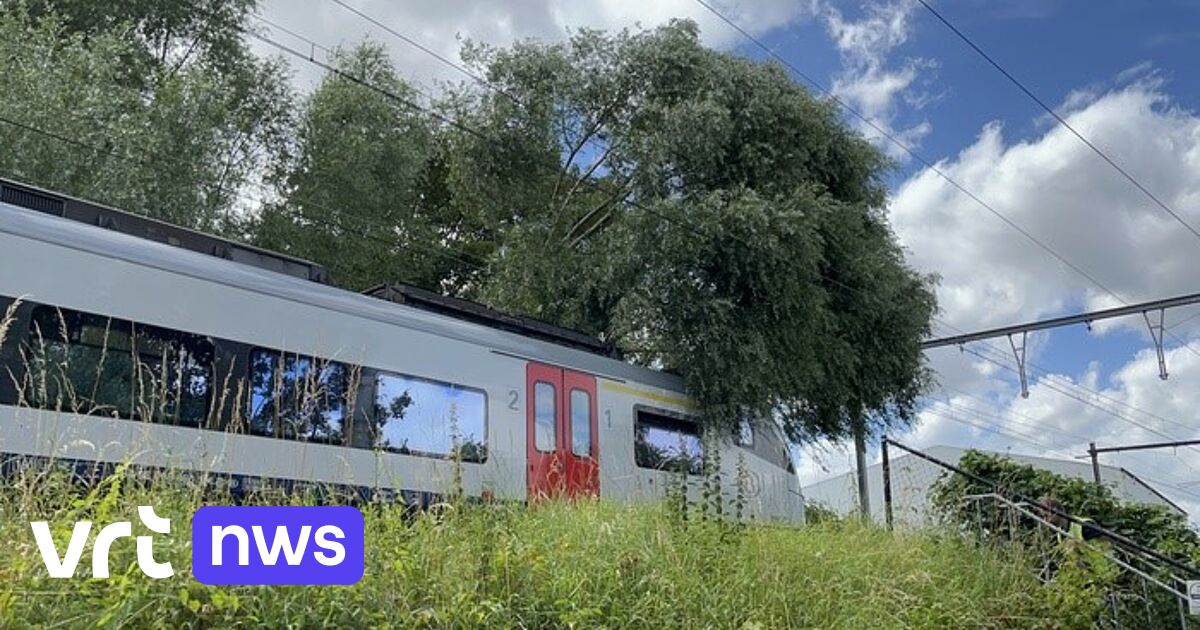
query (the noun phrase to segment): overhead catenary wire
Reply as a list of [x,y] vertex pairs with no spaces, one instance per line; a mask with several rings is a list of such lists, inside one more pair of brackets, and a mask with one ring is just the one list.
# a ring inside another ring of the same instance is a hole
[[[1069,390],[1057,387],[1053,383],[1043,382],[1044,387],[1060,394],[1138,428],[1168,440],[1173,440],[1178,438],[1116,411],[1082,397]],[[964,351],[1007,370],[1014,371],[1016,369],[1003,362],[987,356],[971,348],[964,348]],[[1190,469],[1200,474],[1196,469],[1185,461],[1184,464]],[[1198,449],[1192,448],[1195,452],[1200,453]]]
[[[695,230],[694,227],[686,223],[682,223],[664,214],[651,210],[646,210],[666,221],[677,224],[682,225],[702,238],[711,238],[711,235],[706,234],[702,231]],[[365,82],[354,80],[353,76],[345,73],[338,72],[326,64],[322,64],[326,70],[373,90],[378,92],[382,91],[377,87]],[[378,238],[373,235],[366,235],[371,239],[390,246],[394,246],[398,243],[383,239]],[[18,123],[17,126],[25,128],[28,131],[45,134],[44,130],[37,129],[24,125]],[[442,118],[442,122],[452,125],[461,129],[453,119],[448,119]],[[96,147],[82,144],[81,147],[93,150],[103,150]],[[313,217],[306,217],[307,220],[311,220],[318,223],[323,223],[321,219]],[[50,135],[58,140],[69,141],[70,139],[63,136],[57,136]],[[465,261],[460,261],[478,268],[483,269],[485,267],[473,263],[469,263]],[[427,109],[413,102],[412,106],[421,109]],[[12,125],[14,121],[7,119],[1,121]],[[310,58],[309,60],[315,63],[321,64],[315,60]],[[843,284],[842,286],[852,290],[854,289]],[[463,129],[468,133],[472,133],[467,129]],[[331,213],[337,211],[330,209]],[[390,95],[392,98],[396,95]],[[122,157],[118,155],[117,157]]]
[[[1066,379],[1048,369],[1027,360],[1026,365],[1044,376],[1041,382],[1053,391],[1059,391],[1063,387],[1080,390],[1093,397],[1121,406],[1164,424],[1174,426],[1187,431],[1193,431],[1198,428],[1182,422],[1142,408],[1127,402],[1110,396],[1100,391],[1078,382]],[[976,341],[977,346],[981,346],[994,356],[1006,356],[1005,351],[992,345]],[[985,357],[980,357],[994,364],[1002,364],[1004,368],[1010,371],[1015,371],[1013,367],[1001,360]],[[976,356],[981,356],[976,352],[964,347],[963,351]],[[1119,412],[1107,409],[1106,413],[1127,417]],[[1096,408],[1102,408],[1090,401],[1085,403]]]
[[[1176,439],[1170,435],[1114,410],[1089,400],[1069,390],[1057,386],[1052,382],[1043,381],[1043,385],[1048,389],[1068,398],[1111,416],[1120,421],[1131,425],[1158,436],[1167,439]],[[964,347],[963,351],[1004,369],[1015,372],[1015,369],[1004,362],[985,355],[972,348]],[[1198,470],[1187,461],[1181,459],[1182,464],[1194,473],[1200,474],[1200,470]],[[984,343],[976,342],[987,349],[996,350]],[[1192,447],[1193,451],[1200,453],[1200,451]],[[1050,427],[1043,427],[1044,430]]]
[[488,139],[486,135],[450,116],[441,113],[430,107],[425,106],[410,99],[339,68],[330,63],[318,60],[312,55],[308,55],[292,47],[249,29],[243,29],[243,32],[261,42],[295,58],[305,60],[332,74],[415,110],[423,111],[438,121],[484,140]]
[[1066,432],[1036,420],[1023,420],[1010,410],[1006,410],[1009,415],[1005,416],[988,410],[953,401],[948,397],[933,400],[933,406],[943,406],[950,410],[970,415],[984,421],[998,423],[1002,426],[1008,422],[1024,429],[1034,429],[1049,432],[1076,442],[1087,442],[1089,438]]
[[933,162],[873,119],[858,110],[785,58],[712,5],[708,0],[694,0],[722,21],[812,86],[844,110],[861,121],[905,153],[909,155],[950,185],[1064,265],[1106,292],[1116,296],[1117,294],[1086,271],[1068,259],[961,184]]
[[1007,438],[1021,442],[1039,449],[1044,449],[1052,451],[1059,450],[1057,447],[1047,444],[1036,438],[995,424],[975,419],[968,419],[945,411],[934,409],[926,409],[925,413],[947,420],[984,431],[990,432]]
[[[343,0],[330,0],[361,18],[454,69],[485,88],[507,97],[515,103],[521,103],[517,98],[507,91],[461,65],[449,59],[358,8],[351,6]],[[870,124],[874,123],[848,105],[810,77],[775,53],[703,0],[697,0],[701,4],[782,62],[786,64],[797,74],[848,110]],[[1084,276],[1119,300],[1124,302],[1123,298],[1079,269]],[[641,209],[650,213],[663,220],[678,223],[669,217],[634,203]],[[709,236],[688,227],[690,231],[703,238],[709,238]],[[319,45],[298,34],[292,33],[297,37]],[[921,159],[927,166],[934,167],[929,161]],[[590,213],[579,221],[584,222],[590,217]],[[903,145],[898,138],[889,138]],[[958,184],[947,177],[951,184]],[[877,129],[882,133],[887,133],[881,128]],[[922,157],[914,153],[914,157]],[[1064,263],[1072,265],[1064,259]],[[966,194],[971,192],[963,189]],[[1033,238],[1030,233],[1027,237]],[[1013,225],[1017,230],[1019,226]],[[1050,252],[1057,256],[1056,252]]]
[[[341,77],[368,88],[407,107],[419,110],[430,111],[425,107],[408,99],[394,95],[388,90],[374,86],[370,82],[346,72],[338,70],[329,64],[318,61],[291,47],[273,40],[263,35],[248,30],[248,34],[297,59],[314,64]],[[697,238],[704,240],[714,238],[714,235],[698,227],[684,217],[674,217],[637,200],[625,199],[628,205],[668,223],[680,227]],[[499,139],[492,138],[485,133],[446,116],[441,115],[439,119],[482,140],[502,145]],[[879,298],[842,282],[817,270],[815,272],[820,278],[841,288],[855,293],[868,299],[879,299]],[[752,249],[751,243],[736,235],[724,234],[746,248]],[[580,180],[597,184],[589,180]]]
[[[1067,444],[1048,442],[1043,439],[983,418],[970,418],[957,415],[950,409],[926,408],[923,412],[936,417],[1013,440],[1042,450],[1038,452],[1053,452],[1066,453],[1072,451],[1073,444]],[[1200,498],[1200,493],[1185,488],[1178,483],[1165,480],[1161,478],[1155,478],[1139,473],[1138,476],[1162,487],[1169,488],[1188,495]],[[1196,470],[1183,460],[1183,465],[1193,471]],[[941,404],[946,404],[946,401],[936,401]],[[1058,432],[1061,435],[1072,436]],[[1048,427],[1038,427],[1044,429]]]
[[[1164,423],[1174,425],[1192,432],[1197,428],[1143,409],[1134,405],[1106,396],[1102,393],[1072,381],[1047,380],[1057,375],[1033,363],[1026,364],[1042,372],[1048,379],[1043,379],[1042,384],[1048,389],[1113,417],[1121,421],[1166,439],[1176,439],[1175,437],[1147,425],[1118,411],[1109,408],[1090,400],[1070,390],[1081,389],[1100,398],[1105,398]],[[963,345],[962,351],[1009,371],[1018,371],[1003,360],[983,355],[978,351]],[[1005,355],[1005,351],[995,347],[985,341],[974,342],[989,352]],[[958,328],[939,320],[941,324],[953,330]],[[1196,469],[1186,462],[1184,462],[1188,468],[1200,474]],[[1200,450],[1193,448],[1198,454]]]
[[[937,165],[876,121],[862,113],[774,50],[712,5],[709,0],[694,0],[700,5],[749,41],[811,85],[852,116],[860,120],[892,144],[910,156],[972,201],[999,219],[1012,229],[1070,269],[1124,305],[1128,305],[1129,301],[1078,265],[1072,262],[1053,248],[961,184]],[[1166,334],[1186,347],[1194,354],[1200,354],[1190,343],[1167,330]]]
[[[322,66],[327,70],[337,73],[337,74],[376,91],[380,91],[391,98],[405,102],[406,105],[422,109],[420,105],[406,101],[402,98],[385,90],[381,90],[376,86],[360,80],[346,73],[340,73],[326,64],[322,64],[314,59],[310,56],[309,61]],[[683,225],[697,236],[703,238],[709,238],[710,236],[692,226],[685,222],[680,222],[665,214],[650,209],[646,209],[652,214],[666,221]],[[285,50],[296,56],[303,58],[302,54],[299,53],[293,49]],[[267,42],[278,46],[277,43],[260,36],[259,39],[263,39]],[[853,289],[841,283],[837,283],[846,288]],[[453,125],[454,121],[445,121]],[[473,266],[481,268],[478,264]],[[462,128],[460,125],[454,125],[457,127]],[[475,134],[480,134],[476,130]],[[313,221],[317,220],[310,217]],[[466,129],[469,132],[473,130]]]
[[[406,107],[429,113],[439,121],[486,141],[500,142],[480,131],[449,117],[433,111],[422,105],[354,75],[336,68],[264,35],[243,29],[245,33],[295,58],[309,62],[339,77],[361,86]],[[629,204],[661,220],[679,226],[699,239],[709,239],[715,237],[682,217],[676,218],[634,200],[628,200]],[[103,150],[80,141],[4,117],[1,122],[22,128],[28,131],[91,150]],[[815,270],[819,277],[839,287],[869,298],[876,297]],[[328,226],[334,226],[331,222],[316,217],[305,215],[302,219]],[[368,235],[368,239],[390,246],[401,245],[373,235]],[[325,209],[333,214],[347,214],[342,211],[311,202],[312,206]],[[385,227],[384,224],[362,217],[351,216],[352,219]],[[111,151],[103,152],[120,159],[138,159]],[[731,237],[749,249],[750,244],[735,234]],[[243,197],[235,189],[224,189],[234,197]],[[460,261],[483,270],[483,265],[468,262]],[[453,256],[451,252],[437,251],[438,255]],[[270,191],[260,184],[251,183]],[[419,247],[417,243],[406,243]]]
[[[25,123],[0,114],[0,123],[60,142],[125,161],[129,161],[152,168],[158,168],[152,160],[144,159],[118,152],[114,149],[96,146],[81,140]],[[486,269],[481,265],[461,258],[452,252],[429,246],[422,243],[413,242],[405,244],[435,255],[450,257],[458,262],[481,269]],[[261,199],[251,198],[233,188],[214,187],[220,192],[228,194],[233,198],[262,203]],[[370,223],[368,219],[343,211],[327,207],[322,208],[333,214],[344,216],[357,221],[361,224]],[[359,236],[393,247],[400,244],[371,234],[360,234]],[[339,227],[335,224],[319,217],[305,216],[304,219],[329,227]],[[256,182],[249,184],[270,193],[274,193],[269,188]],[[173,156],[154,156],[174,161],[179,160]],[[307,202],[316,207],[322,207],[310,200],[300,199],[302,203]]]
[[[1010,414],[1023,416],[1034,422],[1019,423],[1015,418],[1004,417],[990,412],[984,412],[968,405],[957,404],[948,400],[935,399],[932,405],[941,405],[949,407],[951,416],[956,411],[974,416],[973,420],[977,420],[988,427],[994,426],[1008,430],[1012,430],[1005,423],[1016,423],[1024,429],[1033,429],[1048,432],[1072,440],[1066,447],[1060,442],[1043,445],[1050,450],[1057,450],[1061,452],[1068,452],[1074,447],[1080,447],[1092,439],[1057,429],[1024,414],[1020,414],[1014,409],[1005,410]],[[1184,466],[1190,470],[1195,470],[1189,463],[1183,462]],[[933,415],[944,418],[946,416],[938,414],[936,406]],[[1160,482],[1164,485],[1176,487],[1168,482]],[[1030,437],[1028,433],[1018,432],[1025,437]],[[978,398],[960,391],[964,395],[974,398]],[[982,402],[988,402],[978,399]]]
[[[633,202],[630,204],[653,215],[660,219],[683,227],[697,237],[703,239],[711,238],[711,235],[706,234],[703,230],[698,229],[685,220],[683,221],[678,221],[668,215],[657,211],[642,204]],[[857,291],[857,290],[833,279],[826,277],[827,281],[828,279],[844,288]],[[1087,404],[1103,409],[1103,408],[1089,402]],[[490,84],[480,79],[485,86]],[[1058,388],[1051,387],[1051,389],[1058,391]],[[482,135],[481,132],[477,132],[477,135]],[[293,52],[293,56],[299,56]],[[1064,395],[1070,395],[1065,392]],[[1082,400],[1077,397],[1076,400]],[[1104,287],[1096,283],[1103,288]]]
[[[1007,416],[998,415],[993,412],[988,412],[1009,421],[1009,416],[1025,419],[1022,424],[1029,426],[1035,426],[1040,429],[1045,428],[1045,418],[1037,418],[1012,407],[1007,407],[1002,410]],[[939,386],[948,399],[951,394],[971,399],[993,409],[997,407],[997,403],[978,395],[956,387],[948,386],[943,383]],[[1091,439],[1081,435],[1070,433],[1054,428],[1049,429],[1061,435],[1085,442]],[[965,407],[974,409],[974,407],[964,405]]]
[[1052,117],[1082,143],[1097,155],[1161,209],[1200,241],[1200,232],[1140,181],[1078,130],[1074,126],[991,56],[926,0],[916,0],[938,20],[1022,92]]
[[[1048,369],[1027,358],[1025,365],[1033,372],[1042,374],[1044,378],[1057,383],[1061,386],[1080,390],[1086,392],[1090,395],[1102,399],[1163,423],[1179,427],[1190,432],[1198,428],[1164,416],[1111,396],[1084,384],[1068,379]],[[1009,351],[999,348],[985,340],[973,342],[998,356],[1007,358],[1011,356]],[[938,318],[937,323],[957,333],[963,333],[960,329]],[[1007,365],[1003,366],[1010,371],[1015,369]]]
[[[1125,298],[1074,263],[959,183],[942,169],[876,122],[863,114],[783,57],[705,0],[695,0],[703,7],[829,98],[843,109],[860,120],[890,142],[915,159],[939,177],[1064,265],[1123,304],[1130,303]],[[1181,339],[1170,331],[1165,331],[1171,338],[1180,342],[1194,354],[1200,355],[1187,341]],[[1139,426],[1157,432],[1133,420]],[[1000,364],[1009,369],[1007,364]]]
[[[791,67],[793,71],[835,100],[849,111],[857,115],[868,123],[874,125],[873,121],[867,119],[839,99],[814,80],[809,77],[752,36],[735,23],[728,19],[702,0],[697,0],[701,4],[725,21],[731,26],[753,41],[780,61]],[[482,85],[488,88],[511,97],[508,93],[455,63],[436,54],[418,45],[419,48],[457,69]],[[683,222],[677,221],[666,215],[656,211],[636,202],[630,204],[653,215],[662,220],[685,226],[692,233],[701,238],[709,238],[710,236],[701,231],[697,230],[685,221]],[[343,6],[352,11],[376,25],[386,29],[394,35],[409,43],[413,43],[410,38],[381,23],[377,20],[359,10],[353,8],[338,0],[331,0]],[[1092,278],[1084,272],[1083,275],[1099,287],[1107,291],[1117,299],[1127,304],[1120,296]],[[276,47],[300,59],[306,59],[303,55],[292,49],[280,47],[276,42]],[[829,280],[847,289],[855,290],[855,289],[826,276],[825,279]],[[315,46],[320,46],[320,45],[301,35],[292,32],[293,35],[309,42]],[[407,106],[421,108],[417,104],[401,99],[401,102]],[[311,57],[306,60],[322,66],[329,70],[328,64],[321,64]],[[1185,340],[1184,345],[1191,351],[1198,354],[1195,349],[1190,347]],[[905,145],[894,138],[889,138],[895,141],[903,147]],[[482,132],[477,131],[472,135],[483,136]],[[250,34],[255,36],[261,39],[265,39],[261,36],[251,32]],[[967,190],[961,189],[970,196],[975,197]],[[957,185],[957,182],[947,178],[951,183]],[[1073,267],[1069,262],[1064,259],[1063,262]],[[923,160],[927,165],[931,166],[927,160]],[[879,132],[887,134],[881,128]],[[1172,338],[1178,339],[1179,338],[1171,334]],[[1014,228],[1019,229],[1019,226],[1013,225]],[[1051,251],[1051,253],[1057,256],[1056,252]],[[914,153],[914,157],[921,157]],[[360,83],[368,83],[363,81],[359,80]],[[377,90],[378,88],[374,86],[370,86]],[[981,204],[983,200],[977,199]],[[1033,236],[1026,234],[1031,238]]]
[[[330,1],[410,46],[463,75],[478,85],[507,99],[517,106],[521,107],[525,104],[514,94],[470,69],[463,64],[450,59],[366,12],[341,0]],[[580,233],[580,229],[610,205],[606,203],[600,205],[580,218],[568,232],[566,238],[574,248],[605,224],[603,217],[593,222],[589,228]],[[574,184],[566,196],[567,200],[577,190],[581,182],[592,175],[615,149],[619,142],[614,142],[607,146],[598,146],[599,156],[595,161]],[[593,128],[586,133],[582,141],[571,151],[563,168],[569,169],[575,157],[584,146],[596,145],[598,139],[595,135],[602,127],[603,121],[597,120]]]
[[514,103],[520,105],[520,101],[513,95],[490,82],[464,65],[453,60],[432,49],[413,38],[377,19],[364,11],[341,0],[331,0],[329,1],[356,15],[360,18],[388,33],[403,42],[462,74],[478,84],[506,97]]
[[[442,114],[355,75],[341,70],[276,40],[242,27],[242,32],[292,57],[312,64],[334,75],[361,86],[405,107],[427,113],[437,120],[480,139],[502,145],[500,141],[449,116]],[[668,223],[679,226],[699,239],[710,239],[713,235],[697,227],[683,217],[676,218],[634,200],[626,200],[630,205]],[[7,118],[0,121],[54,139],[92,150],[98,150],[98,148],[53,132],[31,126]],[[868,298],[873,296],[816,270],[817,275],[830,283]],[[314,207],[320,207],[334,214],[343,213],[339,210],[313,203]],[[751,247],[749,243],[736,235],[731,237],[747,248]],[[128,156],[105,150],[110,155],[123,159],[134,159]],[[400,245],[375,237],[370,240],[377,240],[391,246]],[[304,219],[322,223],[319,219],[306,215]],[[364,217],[351,217],[367,223],[372,221]],[[225,189],[235,196],[240,196],[235,190]],[[483,265],[473,264],[483,270]],[[448,251],[440,255],[451,255]]]
[[[1056,386],[1054,381],[1045,384],[1046,388],[1060,395],[1095,409],[1113,417],[1120,421],[1155,434],[1154,429],[1126,416],[1119,412],[1083,398],[1082,395],[1071,391],[1072,388],[1080,388],[1090,392],[1094,391],[1077,383],[1066,381],[1061,386]],[[1040,420],[1024,414],[1013,408],[1007,408],[1008,413],[1023,416],[1034,423],[1023,423],[1045,431],[1049,431],[1077,439],[1082,444],[1092,439],[1066,433],[1045,424],[1044,420]],[[1009,371],[1016,370],[1001,360],[979,354],[976,350],[963,350],[969,354]],[[1181,423],[1175,422],[1131,405],[1134,410],[1160,418],[1165,421],[1190,429]],[[1003,352],[983,342],[976,342],[987,350],[998,352]],[[958,390],[962,394],[979,400],[987,404],[992,403]],[[1195,468],[1185,462],[1186,467],[1200,474]],[[1159,432],[1158,435],[1164,436],[1167,434]]]

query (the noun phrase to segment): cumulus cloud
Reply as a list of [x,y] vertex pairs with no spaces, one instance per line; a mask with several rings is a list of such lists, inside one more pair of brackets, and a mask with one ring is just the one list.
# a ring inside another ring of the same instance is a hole
[[[1141,350],[1110,365],[1094,363],[1080,374],[1052,374],[1031,367],[1029,399],[1020,398],[1012,353],[1003,339],[972,348],[986,359],[951,347],[928,353],[941,385],[905,440],[919,447],[948,444],[1063,458],[1084,454],[1090,441],[1108,445],[1200,438],[1200,391],[1188,385],[1200,381],[1200,308],[1168,311],[1167,320],[1177,338],[1168,338],[1166,356],[1171,380],[1159,380],[1157,357],[1141,318],[1133,317],[1095,326],[1095,335],[1116,327],[1134,330],[1146,341]],[[1196,292],[1195,270],[1200,242],[1062,127],[1042,124],[1030,138],[1008,139],[1005,128],[998,121],[984,126],[974,141],[937,167],[1114,291],[1132,301]],[[1116,304],[1114,299],[1034,245],[927,168],[916,173],[895,191],[890,210],[894,229],[916,268],[940,274],[941,334],[952,334],[949,326],[973,330]],[[1060,109],[1068,121],[1192,224],[1200,226],[1200,115],[1173,102],[1153,68],[1140,63],[1119,76],[1113,86],[1095,85],[1069,93]],[[1189,511],[1194,522],[1200,522],[1200,452],[1193,449],[1104,455],[1105,463],[1128,468]],[[807,482],[852,468],[852,460],[834,457],[825,468],[801,466]],[[1030,358],[1036,364],[1051,332],[1030,336]]]
[[[844,68],[834,79],[832,89],[834,94],[885,131],[910,147],[917,145],[933,129],[927,121],[905,128],[894,128],[898,101],[902,101],[917,111],[939,97],[922,88],[925,83],[920,77],[936,68],[936,62],[925,58],[908,58],[897,67],[889,67],[889,58],[893,51],[908,41],[912,30],[912,13],[918,5],[914,0],[900,0],[889,4],[870,4],[865,7],[865,15],[859,20],[847,20],[841,11],[831,4],[825,4],[820,11],[831,39],[842,57]],[[885,139],[870,125],[857,120],[860,130],[894,158],[903,159],[908,157],[904,151]]]
[[[650,28],[677,18],[691,18],[700,25],[706,45],[730,48],[742,37],[693,0],[602,0],[595,2],[577,2],[570,0],[515,0],[503,3],[480,0],[448,0],[437,2],[390,2],[386,0],[345,0],[348,4],[450,59],[458,61],[462,40],[469,39],[502,46],[530,37],[552,42],[565,39],[569,31],[583,27],[610,30],[639,26]],[[265,0],[261,9],[263,16],[326,46],[347,45],[369,38],[387,44],[402,75],[431,85],[443,81],[459,82],[465,79],[460,73],[328,0]],[[762,34],[811,15],[812,4],[785,0],[745,1],[717,0],[711,4],[753,34]],[[321,72],[309,64],[295,65],[302,89],[318,82]],[[272,36],[298,44],[285,33],[274,32]],[[259,52],[273,54],[271,48],[259,45]]]
[[[1028,140],[1008,140],[999,122],[985,126],[974,141],[956,156],[939,162],[938,168],[1126,300],[1140,300],[1195,291],[1194,260],[1200,253],[1200,242],[1062,127],[1053,127]],[[895,231],[909,252],[909,260],[920,269],[942,274],[939,295],[943,318],[955,326],[972,329],[1038,318],[1073,308],[1113,306],[1115,299],[1065,266],[926,168],[898,187],[890,208]],[[1193,225],[1200,225],[1200,116],[1173,103],[1157,81],[1143,81],[1084,100],[1064,115],[1072,125],[1121,164]],[[1145,323],[1130,322],[1141,331]]]
[[[1169,439],[1200,439],[1200,390],[1184,385],[1200,381],[1200,356],[1183,346],[1167,350],[1167,359],[1172,368],[1171,381],[1159,380],[1155,350],[1144,348],[1103,382],[1097,364],[1076,375],[1041,372],[1031,373],[1030,398],[1020,398],[1011,379],[988,378],[987,385],[976,389],[944,388],[930,398],[928,406],[920,413],[916,428],[899,439],[916,448],[951,445],[1072,460],[1086,453],[1091,440],[1102,446],[1157,442]],[[1200,450],[1183,448],[1101,455],[1103,464],[1123,467],[1143,479],[1188,512],[1195,523],[1200,524]],[[853,457],[845,451],[823,444],[801,451],[799,472],[804,485],[853,469]],[[979,369],[979,363],[994,364],[951,349],[939,350],[932,358],[944,366],[943,374],[952,371],[972,372]],[[983,349],[982,354],[1002,364],[1007,358],[1002,351]]]

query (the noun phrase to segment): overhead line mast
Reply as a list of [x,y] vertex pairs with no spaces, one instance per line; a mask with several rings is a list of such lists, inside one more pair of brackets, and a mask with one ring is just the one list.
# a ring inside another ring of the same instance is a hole
[[921,343],[921,349],[926,350],[945,346],[960,345],[971,342],[1021,333],[1025,333],[1083,323],[1089,325],[1096,321],[1137,314],[1143,314],[1200,303],[1200,292],[1185,295],[1138,303],[1107,309],[1099,310],[1006,326],[930,340]]
[[1019,372],[1023,397],[1028,397],[1028,391],[1025,352],[1027,336],[1031,332],[1084,323],[1090,328],[1093,322],[1125,316],[1142,314],[1156,347],[1160,379],[1166,380],[1168,376],[1164,350],[1165,314],[1166,310],[1200,303],[1200,292],[1186,295],[1126,305],[1118,307],[1006,326],[925,341],[921,345],[922,351],[949,346],[962,346],[968,343],[1005,336],[1010,342]]

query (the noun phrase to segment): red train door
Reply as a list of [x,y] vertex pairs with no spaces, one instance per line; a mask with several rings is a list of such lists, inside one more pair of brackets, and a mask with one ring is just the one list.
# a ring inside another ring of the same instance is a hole
[[553,496],[597,496],[599,492],[596,385],[595,376],[530,362],[527,368],[527,483],[530,499]]

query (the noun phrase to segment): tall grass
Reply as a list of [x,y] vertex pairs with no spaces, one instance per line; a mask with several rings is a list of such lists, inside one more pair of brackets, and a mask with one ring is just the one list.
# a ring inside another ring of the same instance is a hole
[[11,303],[0,318],[0,346],[2,346],[10,328],[15,321],[16,312],[20,304],[20,299]]
[[[0,494],[0,627],[212,627],[281,628],[374,626],[444,628],[500,627],[717,628],[962,628],[1061,627],[1071,615],[1051,593],[1038,584],[1020,558],[1006,557],[955,540],[913,535],[899,536],[859,524],[834,523],[798,529],[732,525],[718,520],[680,519],[663,505],[621,506],[606,502],[546,503],[535,506],[458,504],[413,517],[400,504],[362,505],[367,527],[366,573],[358,584],[346,587],[207,587],[190,577],[190,514],[205,501],[196,488],[166,478],[144,484],[114,474],[89,492],[69,483],[66,475],[46,470],[21,473]],[[29,521],[49,520],[62,550],[75,520],[92,519],[96,528],[117,520],[133,520],[136,534],[145,534],[135,516],[138,504],[154,505],[158,514],[172,519],[172,534],[156,537],[155,559],[174,563],[175,577],[151,581],[137,570],[133,540],[122,539],[111,549],[112,580],[91,580],[86,552],[75,579],[50,580],[35,547]],[[301,497],[259,496],[266,503],[304,502]]]
[[[451,504],[415,516],[402,504],[362,505],[367,527],[366,575],[349,587],[208,587],[191,578],[190,516],[200,505],[232,503],[232,498],[203,490],[192,478],[167,472],[150,481],[119,470],[88,489],[54,464],[6,474],[0,483],[0,627],[255,628],[313,627],[518,628],[967,628],[1072,627],[1091,617],[1093,600],[1061,587],[1039,585],[1031,562],[1019,555],[976,547],[956,537],[895,535],[857,523],[826,522],[800,529],[739,524],[745,505],[745,462],[739,460],[736,497],[727,511],[716,461],[707,461],[701,500],[689,507],[686,476],[679,474],[662,505],[623,506],[604,501],[546,502],[530,507],[513,504],[467,504],[461,497],[461,455],[457,447]],[[155,559],[173,564],[175,577],[153,581],[138,570],[133,539],[119,540],[110,551],[111,580],[90,579],[90,540],[74,579],[50,579],[36,547],[30,521],[47,520],[62,551],[77,520],[93,520],[93,532],[114,521],[133,521],[135,535],[146,535],[136,517],[138,505],[149,505],[173,523],[172,534],[155,537]],[[309,498],[264,490],[249,502],[271,505],[308,503]],[[295,406],[302,409],[321,388],[302,385]],[[66,359],[43,371],[70,383]],[[15,307],[0,317],[0,344],[11,324]],[[67,399],[67,409],[81,409],[93,402]],[[228,382],[216,398],[223,409],[230,389]],[[246,398],[240,384],[233,400]]]

